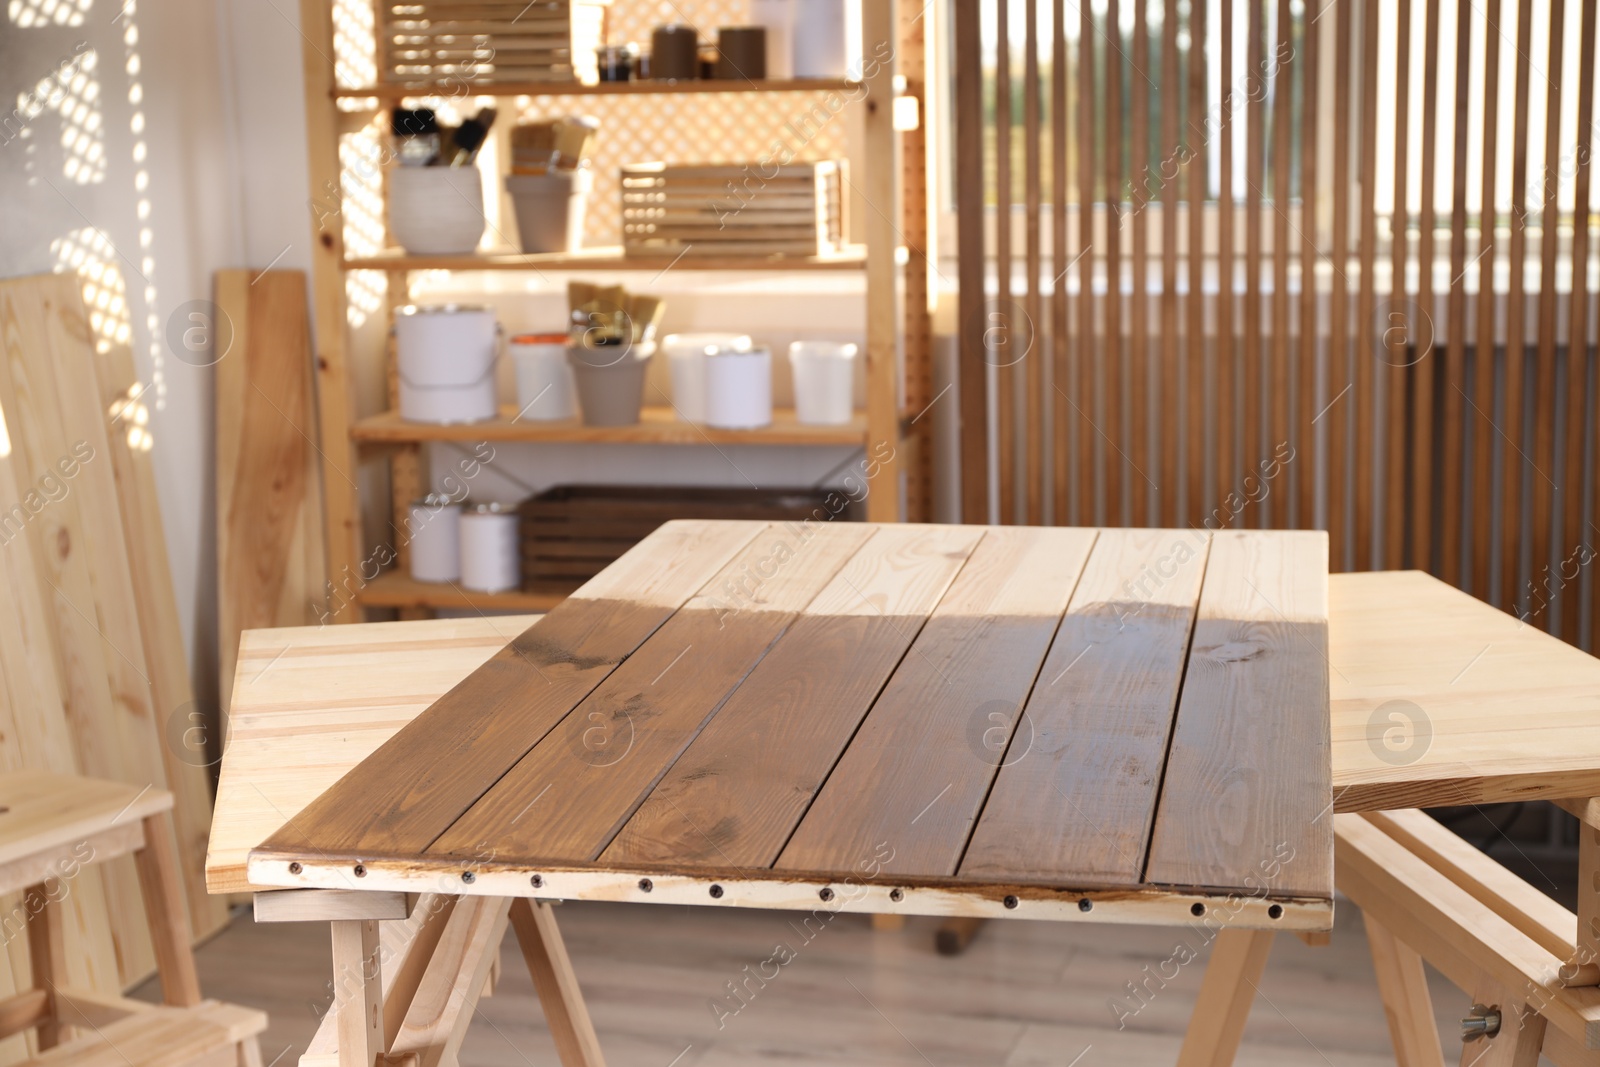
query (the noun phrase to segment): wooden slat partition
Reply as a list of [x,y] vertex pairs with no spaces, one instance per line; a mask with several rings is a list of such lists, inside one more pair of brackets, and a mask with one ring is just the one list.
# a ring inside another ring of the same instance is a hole
[[[1009,281],[969,295],[974,258],[992,278],[1015,278],[1027,324],[993,438],[1002,442],[997,516],[967,484],[980,485],[992,458],[987,428],[964,417],[963,497],[968,518],[1052,523],[1322,528],[1328,531],[1333,569],[1423,568],[1574,643],[1591,647],[1600,606],[1590,565],[1600,557],[1592,171],[1597,0],[1111,0],[1103,9],[1057,0],[957,3],[958,112],[980,123],[982,93],[996,91],[998,42],[1008,36],[982,24],[1003,11],[1021,59],[1024,136],[1005,189],[991,188],[1002,162],[984,171],[956,152],[963,308],[1006,299]],[[983,358],[982,316],[961,315],[963,359]],[[962,397],[966,415],[987,411],[985,396]],[[964,392],[983,383],[965,370]]]

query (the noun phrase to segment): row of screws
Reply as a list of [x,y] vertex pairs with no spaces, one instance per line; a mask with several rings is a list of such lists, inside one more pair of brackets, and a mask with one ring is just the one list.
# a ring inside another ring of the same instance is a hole
[[[824,886],[817,893],[823,902],[831,902],[836,894],[830,886]],[[1274,920],[1280,919],[1285,912],[1280,904],[1271,904],[1268,909],[1268,916]],[[1019,898],[1014,895],[1007,895],[1001,900],[1005,909],[1016,909],[1019,905]],[[720,883],[709,886],[709,895],[714,899],[723,898],[724,890]],[[654,889],[651,878],[641,878],[637,886],[642,892],[649,893]],[[1080,912],[1090,912],[1093,908],[1093,901],[1088,898],[1082,898],[1077,902]],[[1191,914],[1196,917],[1204,916],[1206,909],[1202,902],[1196,902],[1191,905]],[[904,899],[904,891],[896,886],[889,893],[890,900],[899,903]],[[476,877],[473,871],[465,871],[460,875],[464,884],[474,884]],[[533,888],[542,888],[544,883],[541,874],[533,874],[529,880]],[[290,874],[298,875],[303,871],[300,862],[291,862],[288,868]],[[353,869],[355,877],[364,877],[367,872],[363,864],[356,864]]]

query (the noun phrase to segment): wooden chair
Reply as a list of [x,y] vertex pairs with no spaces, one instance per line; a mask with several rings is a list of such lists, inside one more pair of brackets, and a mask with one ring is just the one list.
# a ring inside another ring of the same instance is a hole
[[[1534,1067],[1542,1054],[1560,1067],[1600,1066],[1600,961],[1595,954],[1597,884],[1593,862],[1596,840],[1584,841],[1586,883],[1580,887],[1580,915],[1575,915],[1418,810],[1336,815],[1336,879],[1339,889],[1361,908],[1398,1063],[1403,1067],[1442,1064],[1443,1054],[1422,967],[1428,961],[1472,998],[1475,1036],[1464,1039],[1460,1063],[1489,1067]],[[1600,836],[1600,827],[1591,821],[1582,828],[1588,840]]]
[[[0,1038],[34,1030],[39,1053],[25,1063],[54,1067],[261,1067],[257,1035],[267,1026],[263,1012],[201,998],[170,819],[172,795],[156,789],[36,771],[0,774],[0,894],[23,892],[22,905],[4,921],[7,936],[26,930],[32,969],[31,989],[0,1000]],[[136,864],[163,992],[162,1006],[72,987],[67,978],[64,907],[83,868],[131,853]]]

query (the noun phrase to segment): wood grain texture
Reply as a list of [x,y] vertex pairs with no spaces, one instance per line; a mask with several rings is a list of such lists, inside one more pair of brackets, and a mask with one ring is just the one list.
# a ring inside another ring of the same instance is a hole
[[1209,885],[1255,867],[1262,885],[1274,891],[1315,893],[1326,884],[1331,862],[1331,794],[1323,755],[1328,717],[1326,536],[1319,532],[1266,534],[1224,531],[1213,537],[1144,881],[1167,885]]
[[1183,669],[1209,545],[1209,535],[1179,530],[1104,531],[1097,540],[1030,697],[1015,741],[1007,751],[960,868],[963,878],[1004,878],[1022,870],[1035,880],[1134,885],[1140,882]]
[[[441,857],[589,862],[596,859],[671,765],[849,559],[874,533],[875,527],[848,523],[765,528],[701,590],[542,739],[437,839],[414,843],[411,851]],[[742,602],[733,593],[748,589]]]
[[[196,710],[151,453],[145,446],[148,431],[137,424],[146,386],[138,380],[132,354],[124,345],[95,346],[100,411],[109,416],[108,452],[115,478],[144,645],[152,702],[164,727],[178,715],[191,724]],[[216,933],[229,919],[228,901],[207,894],[203,875],[212,811],[209,757],[202,757],[204,736],[185,732],[182,744],[168,743],[161,746],[169,787],[174,796],[173,820],[192,924],[198,938]]]
[[[62,378],[94,380],[93,340],[75,276],[49,275],[0,282],[0,405],[7,428],[13,467],[28,484],[17,508],[31,513],[20,532],[8,523],[6,534],[28,543],[37,588],[51,625],[48,659],[53,663],[76,758],[72,769],[97,777],[165,789],[166,774],[146,670],[146,662],[113,473],[107,461],[107,424],[96,384],[64,392]],[[105,867],[112,932],[122,982],[148,973],[154,963],[131,862],[124,858]]]
[[[303,847],[312,841],[321,850],[346,849],[365,854],[423,848],[435,840],[727,563],[764,529],[761,525],[668,523],[547,615],[539,628],[522,634],[395,736],[358,769],[312,803],[271,839],[275,847]],[[377,817],[357,825],[346,817],[353,806],[374,811]],[[626,599],[614,599],[621,585],[631,589]]]
[[1398,1067],[1432,1067],[1443,1062],[1439,1032],[1435,1021],[1422,957],[1375,918],[1363,916],[1375,975],[1381,996]]
[[305,277],[301,271],[218,271],[215,282],[218,310],[232,322],[233,344],[216,365],[216,478],[219,656],[222,708],[228,708],[239,634],[246,629],[313,623],[322,599],[326,565],[320,484]]
[[[999,762],[994,755],[1003,752],[1094,541],[1094,532],[1070,528],[989,531],[929,619],[777,861],[778,870],[850,870],[877,857],[886,873],[953,875]],[[886,857],[878,849],[885,842],[891,854]]]
[[770,867],[884,685],[979,540],[980,532],[971,529],[902,527],[882,529],[825,588],[683,754],[600,858],[606,863],[672,862],[679,865]]

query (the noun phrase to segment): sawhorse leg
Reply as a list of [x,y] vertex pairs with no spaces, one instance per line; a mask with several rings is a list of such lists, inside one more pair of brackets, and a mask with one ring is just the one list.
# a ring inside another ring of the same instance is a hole
[[1178,1067],[1227,1067],[1233,1063],[1248,1015],[1275,936],[1272,931],[1224,929],[1218,933],[1178,1060]]

